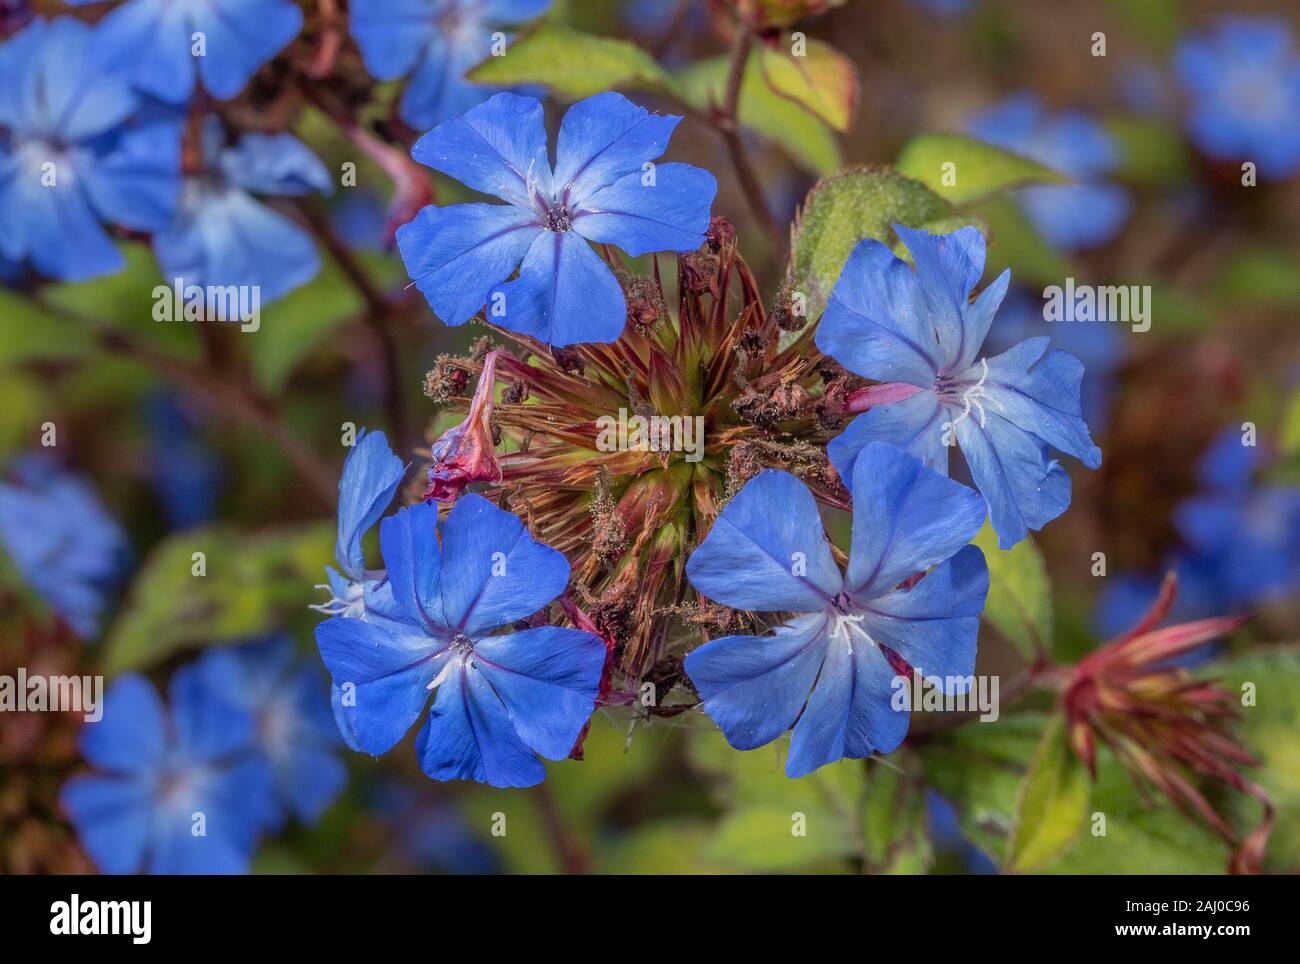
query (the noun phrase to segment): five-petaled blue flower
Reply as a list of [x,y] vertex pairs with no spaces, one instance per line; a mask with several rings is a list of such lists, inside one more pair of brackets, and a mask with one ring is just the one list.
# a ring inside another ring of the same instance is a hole
[[307,823],[315,822],[346,785],[348,771],[335,752],[339,739],[319,665],[296,660],[291,639],[279,636],[241,646],[209,650],[198,662],[206,683],[253,719],[253,745],[271,767],[278,812],[268,825],[269,830],[279,829],[288,813]]
[[490,57],[494,43],[505,27],[520,24],[544,13],[552,0],[350,0],[349,24],[370,75],[385,82],[412,74],[399,106],[402,119],[416,128],[427,129],[464,112],[500,90],[465,80],[466,71]]
[[18,459],[10,470],[14,482],[0,482],[0,546],[7,552],[20,574],[81,639],[95,637],[113,585],[128,558],[127,538],[118,523],[105,511],[89,482],[80,476],[60,469],[44,457],[31,455]]
[[1131,201],[1125,189],[1104,179],[1119,163],[1118,147],[1100,123],[1081,111],[1065,111],[1048,116],[1036,95],[1021,92],[968,121],[967,130],[979,138],[1035,160],[1075,179],[1076,184],[1031,186],[1019,192],[1018,199],[1027,216],[1046,241],[1067,251],[1101,245],[1119,232],[1131,209]]
[[[609,267],[587,242],[616,244],[632,255],[693,250],[703,243],[717,182],[709,172],[683,163],[652,164],[663,153],[680,117],[653,115],[617,93],[603,93],[574,104],[565,115],[558,137],[555,167],[549,163],[541,103],[534,99],[503,92],[425,135],[413,148],[413,158],[476,189],[507,201],[506,205],[476,203],[426,207],[396,235],[408,271],[444,323],[462,325],[487,304],[486,320],[557,346],[615,340],[625,327],[625,294]],[[518,278],[506,282],[518,265]]]
[[180,130],[177,121],[137,117],[142,102],[124,78],[94,64],[91,57],[97,40],[92,27],[64,17],[53,21],[38,19],[0,46],[0,226],[0,256],[29,262],[38,272],[61,280],[80,281],[121,270],[124,260],[102,225],[114,222],[136,230],[153,231],[166,223],[175,208],[179,184]]
[[1254,161],[1262,177],[1284,178],[1300,169],[1300,56],[1295,47],[1291,29],[1283,20],[1222,17],[1213,33],[1194,35],[1183,41],[1175,55],[1175,66],[1180,83],[1191,97],[1186,124],[1200,149],[1216,159]]
[[197,666],[178,669],[169,686],[170,715],[147,679],[134,674],[118,677],[106,694],[101,721],[86,724],[80,736],[81,752],[101,772],[71,778],[61,791],[61,803],[76,828],[82,846],[104,873],[204,874],[245,872],[261,831],[275,816],[271,769],[253,749],[252,718],[232,706],[204,680]]
[[578,629],[544,626],[493,636],[492,631],[538,612],[566,588],[570,568],[562,553],[533,540],[519,519],[477,495],[462,495],[446,519],[439,548],[437,505],[421,504],[401,510],[381,523],[381,545],[388,577],[377,590],[391,596],[390,618],[332,618],[317,626],[316,637],[323,660],[341,694],[357,745],[371,755],[386,752],[404,736],[436,689],[434,705],[415,745],[425,773],[439,780],[470,779],[498,786],[526,786],[541,783],[546,771],[538,757],[565,759],[593,710],[606,652],[601,639]]
[[[974,669],[979,618],[988,591],[988,572],[981,550],[967,544],[983,523],[986,508],[976,492],[929,469],[894,446],[874,442],[859,454],[852,478],[853,516],[851,555],[844,574],[834,563],[812,493],[795,477],[778,469],[759,472],[727,505],[687,564],[688,579],[703,595],[736,609],[800,613],[767,636],[731,636],[712,640],[687,655],[684,666],[703,701],[704,709],[735,748],[750,749],[767,744],[794,726],[786,773],[794,779],[839,759],[891,752],[903,741],[909,726],[908,707],[895,698],[914,669],[950,694],[966,693]],[[935,566],[909,589],[899,585]]]
[[939,236],[897,225],[895,229],[915,259],[915,271],[878,240],[860,241],[844,266],[815,336],[817,347],[859,376],[894,383],[892,399],[856,417],[828,447],[828,456],[845,481],[853,478],[856,457],[869,442],[886,441],[910,452],[941,473],[948,470],[948,444],[958,444],[985,499],[1002,548],[1008,548],[1061,514],[1071,502],[1071,478],[1051,454],[1053,448],[1081,459],[1090,468],[1098,468],[1102,458],[1081,415],[1080,386],[1084,368],[1072,355],[1050,349],[1050,337],[1032,338],[995,357],[980,357],[980,349],[1009,284],[1010,272],[1006,270],[971,303],[970,296],[983,273],[986,252],[983,235],[972,226]]
[[293,221],[258,201],[253,194],[299,196],[315,191],[328,194],[333,188],[328,171],[310,150],[292,135],[247,133],[234,146],[226,146],[220,121],[210,117],[203,128],[203,168],[185,177],[177,213],[168,226],[154,235],[154,250],[166,279],[190,285],[218,287],[241,286],[258,288],[260,302],[269,302],[310,281],[319,272],[319,257],[312,237]]
[[[127,0],[106,15],[96,28],[96,54],[101,62],[119,68],[137,88],[170,104],[186,102],[194,91],[196,72],[208,93],[225,100],[237,95],[257,70],[297,36],[304,20],[300,6],[288,0]],[[67,0],[76,6],[102,2],[98,0]]]

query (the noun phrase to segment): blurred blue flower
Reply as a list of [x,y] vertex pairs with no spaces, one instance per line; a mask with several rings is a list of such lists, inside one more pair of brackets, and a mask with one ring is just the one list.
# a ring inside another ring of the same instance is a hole
[[[984,522],[985,505],[976,492],[935,472],[891,444],[872,443],[859,454],[851,481],[854,507],[851,554],[844,574],[834,563],[813,496],[803,483],[785,471],[760,471],[727,505],[685,567],[689,580],[702,595],[739,610],[800,613],[767,636],[730,636],[712,640],[686,655],[685,668],[702,699],[704,709],[736,749],[752,749],[773,741],[794,726],[786,774],[795,779],[836,760],[891,752],[901,744],[909,727],[908,705],[898,706],[898,677],[910,682],[913,670],[936,680],[946,694],[965,693],[974,670],[979,619],[988,589],[988,571],[981,550],[968,544]],[[933,566],[933,570],[907,589],[899,585]]]
[[187,407],[185,400],[174,391],[158,391],[145,400],[145,421],[150,438],[149,473],[151,485],[161,505],[169,527],[176,529],[185,529],[211,520],[215,516],[222,480],[222,467],[218,457],[202,437],[199,423]]
[[1100,425],[1106,421],[1109,399],[1114,387],[1114,375],[1128,355],[1127,328],[1105,320],[1047,322],[1043,316],[1043,302],[1022,288],[1012,287],[998,312],[997,324],[991,327],[984,346],[990,355],[999,354],[1030,338],[1050,335],[1056,346],[1077,358],[1085,366],[1081,388],[1081,402],[1085,421],[1092,425]]
[[391,620],[331,618],[316,628],[317,645],[335,684],[345,696],[342,705],[360,748],[381,755],[402,739],[436,690],[434,705],[415,745],[424,771],[436,780],[470,779],[498,786],[531,786],[543,781],[546,769],[538,758],[565,759],[593,710],[606,650],[600,638],[577,629],[543,626],[495,636],[490,632],[538,612],[568,586],[569,564],[561,553],[532,539],[518,518],[474,494],[457,500],[446,521],[439,548],[437,505],[421,504],[401,510],[381,523],[381,544],[389,578],[379,589],[392,598]]
[[307,147],[290,134],[245,133],[235,146],[225,146],[220,121],[209,116],[203,130],[203,169],[185,177],[176,217],[153,237],[154,250],[167,283],[181,278],[185,285],[212,286],[257,286],[262,305],[310,281],[321,269],[314,239],[296,223],[257,200],[253,195],[300,196],[316,191],[329,194],[333,187],[328,171]]
[[[289,0],[124,0],[99,21],[96,31],[96,54],[100,62],[120,68],[137,88],[163,101],[182,104],[194,92],[196,72],[208,92],[221,100],[236,96],[261,66],[273,57],[298,35],[304,21],[301,9]],[[72,5],[102,4],[102,0],[66,0]]]
[[1050,452],[1054,449],[1073,455],[1095,469],[1102,460],[1082,417],[1080,388],[1084,367],[1071,355],[1050,348],[1050,337],[1032,338],[991,359],[979,355],[1010,280],[1006,270],[972,302],[968,301],[985,268],[985,240],[978,229],[967,226],[945,236],[894,226],[916,263],[915,272],[883,243],[871,239],[860,242],[844,266],[816,332],[816,346],[858,376],[893,383],[890,399],[857,416],[828,446],[829,457],[843,480],[853,479],[857,454],[872,441],[883,441],[900,446],[943,474],[948,472],[948,445],[959,444],[978,488],[986,500],[1002,548],[1009,548],[1065,511],[1071,499],[1071,478]]
[[198,665],[206,683],[233,705],[248,714],[253,719],[253,746],[271,768],[278,812],[269,822],[269,830],[279,829],[288,813],[306,823],[315,823],[347,784],[347,769],[337,755],[339,738],[319,665],[296,660],[292,640],[284,635],[235,647],[211,649],[201,658]]
[[1037,231],[1052,245],[1069,251],[1103,244],[1119,232],[1131,209],[1129,194],[1123,188],[1104,179],[1119,163],[1118,146],[1096,120],[1078,110],[1047,114],[1038,98],[1030,93],[1017,93],[968,121],[966,129],[971,134],[990,143],[1021,154],[1073,178],[1077,184],[1029,187],[1017,193],[1020,204]]
[[[504,92],[424,135],[411,152],[416,160],[508,203],[504,205],[477,203],[427,207],[397,231],[397,242],[410,275],[444,323],[460,326],[486,305],[488,321],[557,346],[616,340],[626,324],[626,303],[620,283],[588,242],[615,244],[634,256],[660,251],[690,251],[702,245],[716,188],[714,175],[688,164],[652,162],[663,153],[680,117],[654,115],[612,91],[575,103],[565,115],[558,138],[554,171],[549,162],[541,102]],[[505,281],[519,266],[518,279]]]
[[[1243,612],[1300,591],[1300,487],[1257,484],[1252,479],[1263,460],[1258,446],[1243,445],[1240,431],[1233,426],[1213,441],[1197,467],[1202,491],[1174,508],[1174,521],[1182,542],[1163,567],[1177,573],[1180,588],[1166,623],[1176,623]],[[1161,577],[1158,573],[1126,572],[1113,576],[1100,596],[1093,620],[1101,637],[1109,638],[1130,627],[1149,608],[1159,592]]]
[[914,5],[936,15],[947,16],[962,13],[973,5],[974,0],[910,0]]
[[1296,51],[1291,28],[1281,19],[1222,17],[1213,32],[1193,34],[1181,43],[1175,54],[1175,67],[1179,81],[1191,100],[1186,121],[1194,141],[1207,154],[1216,159],[1254,161],[1261,177],[1285,178],[1300,168],[1300,54]]
[[101,721],[86,724],[80,736],[81,753],[101,772],[71,778],[61,790],[61,803],[76,829],[83,848],[104,873],[223,874],[246,872],[260,832],[275,814],[270,768],[252,749],[252,718],[227,704],[205,681],[195,665],[176,671],[169,687],[170,714],[147,679],[133,673],[118,678],[106,693]]
[[0,46],[0,240],[0,256],[27,261],[40,273],[62,280],[79,281],[119,271],[125,262],[103,225],[115,223],[137,230],[152,231],[166,223],[175,208],[179,183],[180,129],[176,121],[138,117],[141,101],[124,78],[95,65],[92,55],[97,41],[90,26],[65,18],[52,21],[37,19]]
[[378,80],[388,81],[412,74],[399,106],[402,119],[415,128],[428,129],[475,106],[502,88],[474,84],[464,78],[467,71],[493,54],[494,35],[543,14],[552,0],[351,0],[349,7],[350,29],[359,46],[367,70]]
[[493,848],[473,832],[457,806],[449,800],[430,801],[404,784],[390,782],[381,785],[376,795],[376,809],[394,829],[396,858],[408,867],[413,863],[421,869],[430,869],[449,874],[479,875],[500,873],[500,860]]
[[112,590],[129,555],[124,531],[102,506],[90,482],[79,475],[59,469],[43,455],[22,456],[11,468],[12,482],[0,482],[0,541],[22,576],[60,618],[85,640],[96,636]]

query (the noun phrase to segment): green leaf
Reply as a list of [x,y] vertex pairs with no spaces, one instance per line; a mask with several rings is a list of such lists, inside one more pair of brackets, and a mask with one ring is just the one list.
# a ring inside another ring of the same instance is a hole
[[900,173],[915,178],[955,205],[963,206],[985,200],[1017,188],[1035,184],[1068,183],[1069,179],[1050,168],[1030,159],[965,135],[948,133],[925,133],[913,138],[900,153],[896,167]]
[[1223,874],[1227,864],[1230,849],[1214,832],[1173,808],[1163,797],[1142,794],[1135,786],[1129,774],[1106,748],[1098,747],[1098,779],[1092,790],[1085,832],[1079,835],[1067,853],[1043,869],[1051,874],[1129,874],[1144,875]]
[[1300,388],[1292,391],[1285,405],[1279,436],[1279,445],[1281,454],[1287,458],[1294,458],[1300,455]]
[[1014,824],[1022,777],[1027,769],[1048,719],[1040,714],[1025,713],[1003,718],[991,723],[969,723],[951,730],[924,744],[920,752],[927,783],[952,802],[957,809],[962,832],[977,846],[990,855],[1002,854]]
[[902,750],[890,757],[889,761],[877,761],[870,767],[863,807],[863,837],[869,867],[873,872],[902,873],[923,873],[930,865],[933,855],[929,840],[921,782],[904,769],[912,770],[917,762],[908,751]]
[[[741,88],[738,111],[741,124],[777,145],[800,166],[818,175],[830,174],[841,166],[841,151],[838,141],[828,126],[795,101],[776,93],[763,77],[757,66],[758,53],[751,56]],[[680,96],[695,108],[703,111],[722,102],[729,66],[728,58],[723,57],[700,61],[674,76],[674,84]]]
[[891,225],[898,223],[918,228],[956,216],[952,206],[920,183],[887,168],[853,168],[819,181],[806,196],[795,222],[789,271],[796,290],[804,294],[810,319],[819,317],[847,258],[858,242],[866,238],[876,238],[892,246],[898,242]]
[[1040,552],[1031,539],[1024,539],[1009,550],[999,549],[997,536],[990,523],[986,523],[973,541],[984,553],[990,575],[990,586],[983,616],[984,620],[1009,639],[1026,658],[1031,660],[1039,653],[1047,650],[1052,640],[1053,614],[1051,594],[1045,565]]
[[855,65],[832,46],[821,41],[808,39],[803,53],[797,57],[784,48],[776,49],[765,45],[760,48],[758,65],[765,80],[774,93],[797,103],[832,128],[841,132],[848,130],[858,98],[858,81]]
[[1235,303],[1284,308],[1300,308],[1300,274],[1296,270],[1294,253],[1266,245],[1246,246],[1227,259],[1214,282],[1214,293],[1219,297]]
[[[1247,772],[1247,776],[1265,788],[1275,808],[1275,820],[1266,856],[1265,869],[1279,871],[1292,870],[1300,865],[1300,742],[1295,739],[1296,720],[1300,718],[1300,648],[1290,646],[1273,650],[1252,652],[1215,668],[1214,674],[1228,688],[1239,694],[1249,693],[1254,698],[1240,708],[1239,735],[1245,745],[1260,762],[1260,766]],[[1246,831],[1260,816],[1260,806],[1247,795],[1236,795],[1237,825]]]
[[995,276],[1010,267],[1014,283],[1025,286],[1060,284],[1068,276],[1081,277],[1083,273],[1040,237],[1013,199],[1001,198],[980,204],[975,210],[988,226],[987,234],[994,242],[989,245],[986,273]]
[[[320,598],[313,586],[322,580],[324,566],[332,557],[333,525],[324,522],[283,528],[250,536],[224,526],[178,532],[155,547],[135,578],[129,597],[106,639],[104,661],[109,673],[151,666],[184,649],[239,641],[309,615],[306,607]],[[201,552],[206,575],[195,575],[195,553]]]
[[1181,183],[1189,179],[1193,171],[1191,154],[1186,139],[1175,125],[1165,120],[1139,116],[1122,115],[1110,118],[1105,123],[1106,130],[1119,144],[1120,167],[1116,173],[1120,180],[1144,186],[1165,186]]
[[1089,774],[1068,744],[1063,716],[1053,717],[1044,731],[1029,770],[1022,783],[1017,814],[1009,841],[1004,868],[1014,872],[1026,872],[1039,869],[1061,854],[1073,841],[1085,824],[1089,794]]
[[794,781],[785,776],[784,767],[789,744],[784,740],[752,751],[738,752],[715,730],[695,731],[688,745],[692,766],[704,775],[716,801],[727,813],[717,827],[706,854],[708,861],[736,869],[770,871],[833,865],[828,869],[848,869],[842,858],[862,858],[861,809],[865,780],[863,761],[844,760]]
[[612,89],[667,89],[670,85],[669,77],[653,59],[638,47],[626,41],[583,33],[556,25],[543,23],[517,37],[509,46],[504,56],[489,57],[466,75],[469,80],[485,85],[506,86],[542,84],[559,97],[574,100]]
[[722,865],[763,872],[789,871],[817,866],[856,855],[860,849],[853,837],[845,831],[843,820],[832,811],[820,806],[795,811],[783,806],[757,804],[734,811],[722,819],[705,853],[706,858]]

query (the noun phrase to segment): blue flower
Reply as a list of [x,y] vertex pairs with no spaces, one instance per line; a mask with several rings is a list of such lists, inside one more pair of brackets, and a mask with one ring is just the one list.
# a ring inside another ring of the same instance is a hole
[[367,70],[378,80],[388,81],[412,74],[399,106],[402,119],[418,129],[428,129],[479,104],[501,88],[475,84],[464,78],[468,70],[491,56],[495,34],[501,33],[504,27],[519,24],[543,14],[552,0],[353,0],[349,5],[350,29],[358,44]]
[[326,566],[328,585],[332,598],[328,603],[313,608],[325,613],[350,618],[364,618],[367,592],[375,589],[385,578],[384,570],[366,570],[362,539],[384,513],[402,480],[406,467],[390,448],[383,431],[369,432],[362,428],[345,462],[340,482],[335,557],[339,570]]
[[11,467],[14,483],[0,482],[0,541],[20,573],[53,610],[82,638],[95,637],[112,589],[128,556],[127,538],[118,524],[104,509],[89,482],[77,474],[59,470],[47,459],[35,455],[21,458]]
[[309,824],[316,821],[347,784],[347,769],[335,753],[339,740],[320,667],[295,660],[291,639],[279,636],[242,646],[209,650],[198,662],[206,684],[252,718],[254,726],[253,745],[271,769],[278,812],[268,826],[273,830],[282,825],[286,812]]
[[[680,117],[653,115],[616,93],[603,93],[574,104],[565,115],[558,138],[555,168],[550,167],[541,103],[534,99],[503,92],[425,135],[413,148],[413,158],[478,190],[506,200],[506,206],[476,203],[424,208],[415,219],[397,230],[397,242],[410,275],[444,323],[459,326],[487,304],[487,320],[554,345],[614,341],[624,329],[627,308],[620,283],[587,242],[616,244],[634,256],[660,251],[688,252],[702,244],[717,183],[710,173],[683,163],[650,163],[662,154]],[[518,279],[505,281],[519,266]]]
[[[967,693],[975,662],[978,625],[988,588],[988,571],[981,551],[967,544],[984,522],[985,508],[977,493],[932,471],[894,446],[876,442],[862,451],[852,477],[853,517],[851,555],[843,575],[834,563],[812,493],[796,477],[778,470],[762,470],[729,502],[685,567],[691,583],[704,595],[735,609],[800,613],[765,636],[730,636],[710,641],[686,656],[685,668],[703,701],[704,709],[736,749],[766,745],[794,726],[786,774],[795,779],[836,760],[890,752],[900,745],[909,728],[908,704],[899,705],[897,677],[909,681],[913,670],[939,681],[945,694]],[[933,570],[908,589],[899,585],[934,566]]]
[[1002,548],[1008,548],[1062,513],[1071,501],[1071,478],[1051,454],[1053,448],[1081,459],[1090,468],[1098,468],[1102,458],[1081,415],[1080,386],[1084,368],[1072,355],[1050,349],[1050,337],[1032,338],[993,358],[980,357],[981,348],[1009,283],[1010,271],[1004,272],[971,303],[969,299],[984,270],[985,238],[972,226],[939,236],[897,225],[895,229],[916,262],[915,272],[878,240],[859,242],[842,270],[815,336],[817,347],[859,376],[898,384],[907,397],[874,407],[856,418],[827,448],[830,459],[845,481],[852,478],[857,454],[871,441],[886,441],[905,449],[939,472],[948,472],[948,445],[959,444],[988,508]]
[[271,301],[310,281],[320,271],[319,257],[312,237],[293,221],[258,201],[253,195],[300,196],[315,191],[328,194],[333,188],[328,171],[309,149],[290,134],[245,134],[235,146],[225,146],[220,121],[209,117],[203,131],[203,168],[185,178],[176,217],[154,236],[154,250],[167,281],[182,280],[185,285],[258,287],[260,303]]
[[1186,121],[1193,139],[1205,153],[1216,159],[1254,161],[1261,177],[1285,178],[1300,168],[1300,57],[1295,48],[1290,27],[1280,19],[1221,17],[1213,33],[1192,35],[1181,43],[1174,57],[1178,79],[1191,100]]
[[169,689],[171,712],[167,713],[151,683],[134,673],[117,678],[106,694],[101,721],[86,724],[80,736],[81,753],[102,772],[72,778],[62,787],[61,803],[76,828],[83,847],[103,873],[205,874],[245,872],[262,828],[274,814],[271,773],[264,760],[252,751],[253,721],[208,686],[194,665],[176,671]]
[[0,229],[0,256],[27,261],[40,273],[63,280],[79,281],[119,271],[125,262],[103,225],[114,223],[149,232],[165,224],[175,208],[179,183],[180,131],[178,123],[137,117],[141,102],[125,79],[94,65],[92,55],[97,42],[90,26],[66,18],[53,21],[38,19],[0,46]]
[[424,503],[404,509],[381,523],[381,546],[389,577],[384,585],[396,604],[390,620],[331,618],[317,627],[316,638],[323,660],[340,692],[358,746],[371,754],[382,754],[403,738],[436,689],[434,705],[415,743],[424,772],[437,780],[470,779],[498,786],[526,786],[541,783],[546,771],[538,757],[565,759],[593,710],[606,652],[601,639],[578,629],[544,626],[493,636],[490,632],[536,613],[566,588],[570,567],[561,553],[532,539],[518,518],[474,494],[458,499],[445,522],[441,547],[437,538],[438,508]]
[[222,467],[220,459],[203,438],[199,418],[175,390],[160,390],[150,395],[144,402],[144,419],[150,438],[148,465],[150,483],[168,524],[173,529],[189,528],[209,521],[215,516],[222,486]]
[[[194,91],[196,72],[209,93],[223,100],[237,95],[256,71],[298,35],[304,21],[300,8],[288,0],[126,0],[106,15],[97,25],[96,50],[101,62],[118,66],[138,89],[169,103],[185,103]],[[76,7],[102,0],[67,0]]]
[[[1300,589],[1300,487],[1257,484],[1252,479],[1262,462],[1259,446],[1245,446],[1236,427],[1225,430],[1203,454],[1196,471],[1203,490],[1174,508],[1174,521],[1182,543],[1169,557],[1163,569],[1176,571],[1180,588],[1166,621],[1176,623],[1240,612],[1284,598]],[[1093,622],[1102,638],[1113,636],[1131,626],[1156,598],[1162,581],[1159,574],[1131,572],[1112,576],[1099,600]]]
[[1126,190],[1102,178],[1118,165],[1118,148],[1108,133],[1091,117],[1077,110],[1048,115],[1035,95],[1021,92],[967,122],[967,131],[983,140],[1031,158],[1077,180],[1077,184],[1030,187],[1018,193],[1020,204],[1039,233],[1050,243],[1067,251],[1100,245],[1118,233],[1129,214],[1131,203]]

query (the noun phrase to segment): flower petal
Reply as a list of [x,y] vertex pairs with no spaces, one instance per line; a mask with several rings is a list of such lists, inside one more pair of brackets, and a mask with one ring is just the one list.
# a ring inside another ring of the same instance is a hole
[[228,99],[237,95],[262,65],[276,55],[297,36],[303,26],[303,14],[298,6],[285,0],[224,0],[219,4],[190,5],[190,29],[206,36],[207,54],[197,58],[197,68],[206,89],[217,98]]
[[461,115],[446,121],[422,137],[413,147],[412,156],[416,161],[448,175],[475,190],[498,197],[512,204],[531,210],[534,194],[551,195],[551,176],[542,106],[536,98],[501,92]]
[[134,773],[145,773],[160,767],[165,759],[168,724],[165,710],[154,686],[139,674],[126,674],[115,680],[105,694],[101,720],[87,725],[80,731],[79,748],[88,761],[106,770]]
[[254,721],[250,714],[234,705],[223,693],[210,685],[200,665],[193,663],[180,668],[171,678],[168,693],[176,746],[184,759],[197,763],[214,761],[229,755],[252,750],[255,736]]
[[381,548],[387,568],[388,582],[395,600],[412,623],[423,627],[432,636],[450,624],[443,607],[441,581],[443,567],[438,542],[438,506],[424,503],[403,508],[381,523]]
[[705,713],[716,723],[732,746],[745,751],[770,743],[794,724],[806,702],[827,650],[826,615],[819,613],[802,616],[777,627],[773,634],[765,636],[728,636],[709,641],[686,655],[684,668],[701,696]]
[[832,558],[816,503],[809,489],[792,474],[768,468],[755,475],[725,507],[702,544],[692,554],[685,568],[689,579],[699,592],[732,608],[759,611],[815,612],[824,609],[842,589],[842,577]]
[[475,639],[499,627],[535,613],[561,593],[568,583],[570,567],[562,553],[533,539],[518,517],[497,507],[480,496],[472,494],[461,496],[445,521],[443,543],[442,600],[446,626]]
[[534,212],[513,206],[482,204],[460,204],[446,207],[428,206],[420,211],[414,220],[396,229],[396,241],[408,272],[441,320],[452,327],[465,323],[482,308],[492,288],[511,274],[536,238],[546,233],[539,227]]
[[[610,269],[583,238],[574,231],[558,232],[542,231],[537,235],[521,265],[519,278],[501,285],[491,294],[494,304],[488,313],[490,320],[510,330],[528,334],[554,346],[586,342],[607,343],[617,339],[625,327],[627,310],[623,290]],[[498,292],[502,314],[497,314]]]
[[897,447],[919,459],[928,467],[943,475],[948,473],[948,448],[944,443],[944,430],[950,416],[932,391],[926,390],[900,401],[876,406],[853,419],[839,436],[831,440],[827,447],[828,457],[847,486],[852,484],[858,454],[867,446],[875,442],[883,442]]
[[154,803],[152,782],[135,777],[78,776],[69,780],[60,790],[60,802],[77,831],[79,843],[103,874],[132,874],[141,871],[152,828]]
[[[357,746],[374,755],[382,754],[402,739],[429,699],[428,685],[436,678],[445,661],[446,645],[412,631],[410,635],[397,635],[362,620],[334,617],[317,625],[315,634],[319,651],[336,687],[343,689],[335,715],[343,714],[347,727],[340,723],[340,730],[347,736],[354,736]],[[346,698],[350,693],[356,705],[348,705]]]
[[[937,235],[895,224],[895,230],[912,255],[921,292],[928,307],[929,322],[939,345],[932,353],[940,363],[940,371],[947,373],[965,367],[960,361],[976,354],[987,331],[987,320],[983,320],[984,332],[967,325],[969,297],[983,274],[986,258],[986,242],[980,230],[970,225],[949,233]],[[979,316],[991,318],[992,312],[985,309]]]
[[986,504],[977,492],[925,467],[920,461],[892,445],[876,442],[863,449],[856,461],[852,487],[853,503],[852,548],[845,579],[846,588],[860,601],[882,596],[907,578],[951,557],[974,537],[986,519]]
[[554,183],[556,193],[570,210],[587,207],[592,194],[632,173],[641,174],[643,164],[654,160],[663,154],[670,138],[681,117],[655,115],[616,92],[604,92],[578,102],[568,109],[562,121],[557,143]]
[[832,639],[816,686],[805,710],[793,732],[785,772],[792,779],[804,776],[822,766],[844,758],[861,759],[877,752],[890,753],[902,743],[909,726],[909,713],[906,708],[896,709],[893,704],[897,675],[878,648],[864,641],[851,650],[841,641]]
[[894,650],[911,666],[926,677],[935,676],[945,679],[945,692],[967,692],[966,680],[974,673],[980,615],[983,611],[989,586],[988,569],[980,548],[969,545],[929,573],[910,589],[896,591],[867,603],[863,625],[872,638]]
[[361,544],[363,536],[378,520],[390,503],[405,473],[405,465],[391,450],[383,431],[367,432],[362,429],[346,459],[339,487],[338,519],[335,558],[351,579],[359,583],[364,577],[365,559]]
[[851,253],[838,278],[815,335],[816,346],[856,374],[881,381],[902,381],[924,388],[930,388],[944,359],[941,341],[933,325],[920,282],[909,266],[881,242],[870,238],[859,243]]
[[545,778],[545,768],[535,754],[518,736],[506,709],[486,679],[461,659],[439,687],[433,708],[417,739],[416,749],[425,773],[437,780],[469,779],[499,787],[533,786]]
[[1063,467],[1051,457],[1048,448],[1035,436],[1021,429],[986,405],[986,416],[974,414],[956,420],[955,427],[958,441],[980,493],[988,503],[991,521],[998,534],[1000,548],[1007,549],[1025,538],[1030,529],[1036,530],[1065,511],[1071,500],[1071,480]]
[[541,756],[555,760],[566,758],[594,709],[606,653],[604,642],[591,633],[569,628],[546,626],[505,635],[487,637],[475,643],[473,662],[506,707],[512,723],[520,738]]
[[575,216],[573,229],[591,241],[617,245],[633,256],[662,251],[687,252],[702,246],[710,218],[710,208],[717,190],[717,181],[711,173],[688,164],[668,163],[655,168],[653,182],[648,184],[641,170],[630,174],[589,196]]
[[988,360],[988,376],[983,390],[987,396],[983,403],[1016,426],[1055,448],[1080,459],[1088,468],[1095,469],[1101,466],[1101,450],[1094,444],[1082,415],[1080,391],[1084,370],[1078,359],[1067,353],[1049,349],[1050,339],[1044,336],[1027,340],[1004,353]]
[[360,50],[366,70],[374,79],[386,81],[395,80],[410,72],[423,57],[442,63],[446,63],[447,45],[444,36],[437,28],[428,0],[352,0],[348,5],[349,29]]

